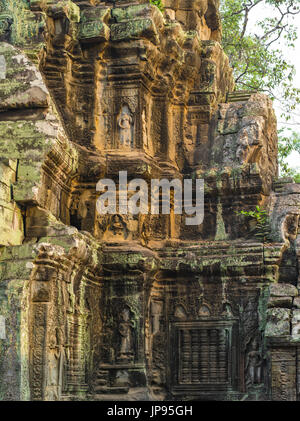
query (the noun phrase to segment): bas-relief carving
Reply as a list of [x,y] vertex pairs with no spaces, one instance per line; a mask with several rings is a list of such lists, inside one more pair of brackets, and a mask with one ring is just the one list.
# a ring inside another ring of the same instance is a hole
[[113,215],[110,220],[109,230],[112,231],[113,235],[117,237],[121,237],[125,239],[126,239],[128,235],[128,231],[126,222],[124,221],[124,217],[120,216],[122,215],[115,214],[117,215]]
[[160,240],[164,238],[168,235],[168,227],[165,221],[165,215],[153,215],[147,214],[149,215],[139,215],[139,232],[141,243],[146,246],[151,240],[155,240],[159,239]]
[[118,127],[119,138],[119,142],[120,148],[133,148],[134,146],[134,121],[128,106],[124,105],[126,106],[123,106],[117,121]]
[[259,384],[262,382],[262,367],[263,361],[258,341],[256,337],[254,337],[251,342],[248,350],[245,363],[246,381],[247,386],[251,386]]
[[[168,372],[173,369],[169,353],[176,354],[168,336],[176,324],[181,328],[187,357],[185,362],[195,361],[210,362],[201,353],[212,337],[211,355],[215,357],[215,343],[220,345],[223,363],[230,354],[226,346],[235,322],[239,330],[235,357],[240,363],[242,373],[234,374],[245,383],[231,386],[235,393],[256,389],[264,380],[265,361],[257,308],[258,296],[254,296],[254,274],[258,269],[252,266],[251,257],[259,259],[260,251],[252,255],[248,242],[239,244],[243,265],[233,259],[226,267],[227,252],[235,257],[234,238],[229,252],[225,241],[221,246],[213,241],[215,225],[215,196],[230,193],[230,204],[222,203],[222,214],[234,224],[229,214],[246,190],[250,205],[256,205],[262,174],[253,176],[249,167],[243,178],[234,177],[235,187],[230,187],[232,180],[222,173],[222,181],[210,173],[207,178],[212,197],[207,205],[208,223],[201,228],[201,236],[191,231],[182,235],[184,229],[178,219],[178,237],[170,230],[167,217],[147,216],[135,219],[119,214],[103,216],[96,214],[94,193],[88,192],[105,165],[101,163],[101,170],[93,172],[101,159],[109,163],[109,152],[139,159],[136,149],[147,151],[145,159],[163,174],[166,168],[172,173],[175,161],[180,172],[188,177],[209,166],[210,147],[223,156],[222,139],[216,147],[213,118],[226,121],[227,117],[219,118],[214,112],[232,112],[227,103],[217,110],[216,95],[225,96],[233,87],[231,80],[225,81],[219,95],[217,84],[227,57],[213,58],[218,47],[212,42],[207,49],[208,57],[201,57],[201,68],[198,58],[200,50],[194,50],[193,42],[183,50],[176,34],[181,25],[177,18],[175,33],[169,32],[170,45],[165,39],[165,27],[163,21],[156,26],[159,16],[152,20],[149,6],[146,20],[142,9],[134,8],[129,13],[139,10],[138,22],[151,24],[159,36],[149,38],[150,26],[142,35],[112,43],[108,37],[99,44],[90,39],[88,48],[64,36],[70,29],[65,19],[55,19],[53,26],[49,25],[42,67],[72,141],[84,149],[85,170],[76,168],[76,179],[64,173],[60,183],[69,178],[65,191],[69,200],[70,224],[93,235],[82,234],[86,245],[94,241],[93,255],[102,241],[112,242],[118,253],[125,249],[124,240],[128,241],[128,252],[121,266],[130,268],[126,272],[113,261],[108,269],[99,263],[90,267],[86,260],[62,262],[62,251],[52,253],[53,264],[61,267],[56,275],[58,283],[66,283],[61,297],[52,285],[47,287],[47,278],[31,284],[32,350],[32,399],[60,399],[64,368],[66,364],[71,386],[75,389],[91,371],[103,380],[102,386],[108,392],[115,374],[116,383],[130,385],[130,374],[119,366],[139,361],[144,365],[143,350],[147,357],[150,383],[166,393],[177,383],[170,380]],[[148,253],[154,253],[160,271],[166,271],[171,278],[153,293],[149,304],[144,304],[144,291],[148,291],[153,268],[146,270]],[[290,397],[285,389],[292,387],[293,358],[287,364],[283,350],[282,360],[274,369],[278,376],[278,396]],[[43,185],[45,201],[42,205],[57,216],[61,197],[57,192],[58,185],[50,181]],[[223,275],[226,283],[231,276],[240,289],[239,296],[221,296],[220,279]],[[201,377],[195,368],[181,382],[186,387],[192,379],[198,398],[208,391],[200,389]],[[95,305],[93,298],[83,292],[88,282],[101,286],[101,300]],[[130,277],[138,280],[136,307],[119,304],[130,302],[129,296],[134,287]],[[189,271],[203,277],[202,288],[190,279]],[[63,150],[58,156],[69,172],[67,152]],[[276,270],[275,265],[266,269],[259,282],[269,282],[265,275]],[[213,399],[219,397],[228,399],[227,393],[213,390]],[[241,115],[247,115],[245,105],[238,104],[235,109]],[[263,108],[265,115],[270,111],[260,99],[254,109]],[[138,257],[133,253],[131,239],[140,247]],[[120,16],[104,23],[109,31]],[[193,71],[201,75],[189,81],[186,76]],[[207,144],[207,156],[200,150],[194,148]],[[67,238],[66,250],[74,239],[73,234]],[[49,336],[49,327],[53,325],[60,326]],[[103,261],[110,258],[109,251],[100,256]],[[165,44],[174,47],[175,54],[165,49]],[[186,388],[180,398],[191,398]],[[122,157],[121,164],[126,167],[131,163]],[[273,158],[262,156],[261,162],[269,162]],[[248,274],[252,284],[244,287]],[[51,171],[55,172],[58,164],[53,161]],[[287,242],[296,234],[288,231]],[[214,158],[213,165],[225,166]],[[65,327],[65,339],[60,332],[61,326]],[[193,56],[199,66],[193,70]],[[266,132],[273,123],[266,120]],[[95,136],[95,144],[88,143],[91,136]],[[47,268],[48,257],[40,263]],[[68,273],[68,280],[61,276],[62,271]],[[166,167],[161,166],[161,159],[167,160]],[[53,308],[48,304],[55,294]],[[205,240],[212,241],[206,251]],[[126,36],[119,27],[118,36]],[[80,156],[83,151],[79,148],[75,151]],[[171,14],[175,21],[177,11]],[[230,137],[230,144],[234,143],[234,137]],[[117,373],[113,371],[118,364]]]
[[[97,140],[97,145],[103,145],[105,149],[131,149],[137,147],[135,137],[136,129],[136,125],[135,121],[139,102],[138,98],[139,92],[136,87],[128,88],[115,86],[111,88],[107,88],[98,92],[99,100],[97,104],[96,119],[98,122],[98,127],[96,133],[96,138],[100,136],[101,140]],[[102,142],[102,138],[104,139],[104,143]]]
[[57,327],[50,337],[49,343],[48,362],[48,374],[46,378],[46,400],[58,400],[61,395],[63,389],[64,373],[66,361],[66,355],[65,348],[63,342],[63,336],[61,330]]
[[245,382],[247,389],[260,384],[263,382],[263,372],[265,361],[263,354],[261,335],[259,328],[258,299],[254,297],[252,297],[242,304],[240,308],[241,336],[241,348],[243,352],[244,358]]
[[117,357],[117,362],[123,362],[121,363],[127,362],[125,363],[133,362],[134,358],[134,330],[136,327],[134,321],[131,320],[131,316],[129,308],[124,308],[121,313],[119,323],[118,330],[120,337],[120,345]]
[[130,231],[128,227],[129,221],[129,216],[127,215],[113,214],[115,215],[101,215],[97,213],[96,218],[95,234],[97,238],[101,238],[104,241],[108,240],[109,241],[122,241],[131,239],[131,235]]

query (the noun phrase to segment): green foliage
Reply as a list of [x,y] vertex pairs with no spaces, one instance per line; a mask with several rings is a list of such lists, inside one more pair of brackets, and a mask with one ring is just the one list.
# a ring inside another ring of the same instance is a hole
[[[297,115],[295,111],[300,102],[300,89],[294,85],[295,69],[294,60],[289,61],[283,51],[291,51],[290,55],[293,60],[297,54],[294,49],[297,38],[297,29],[294,24],[300,12],[300,0],[221,0],[221,11],[223,31],[223,47],[229,58],[234,71],[236,86],[236,90],[255,90],[264,92],[279,102],[282,113],[283,124],[299,124],[290,119]],[[299,133],[293,132],[290,137],[280,134],[279,149],[279,162],[282,176],[292,176],[296,180],[300,179],[296,171],[289,168],[286,159],[294,150],[299,151]]]
[[149,0],[150,2],[150,4],[155,5],[162,13],[164,10],[164,6],[163,8],[162,0]]
[[245,211],[243,210],[236,213],[251,218],[256,221],[256,225],[254,229],[254,234],[258,239],[264,243],[265,242],[269,240],[271,240],[270,235],[271,231],[269,218],[266,210],[261,209],[258,205],[255,209],[254,211]]
[[[241,0],[221,0],[221,10],[223,29],[223,47],[229,58],[234,71],[237,89],[247,89],[263,91],[267,93],[273,98],[280,99],[285,111],[285,119],[290,119],[290,113],[300,101],[300,90],[293,85],[293,79],[295,75],[295,66],[283,57],[282,50],[294,47],[297,36],[296,28],[291,22],[291,18],[300,12],[300,0],[249,0],[245,2]],[[258,6],[269,7],[271,17],[257,18],[255,32],[249,30],[249,22],[255,13],[259,13]]]
[[300,173],[297,173],[294,177],[294,181],[297,183],[300,183]]
[[300,174],[295,170],[290,168],[286,160],[290,154],[294,151],[300,153],[300,134],[296,132],[291,129],[285,129],[287,130],[280,129],[278,133],[279,133],[278,151],[278,162],[280,166],[281,172],[281,176],[285,176],[293,178],[295,182],[300,183]]

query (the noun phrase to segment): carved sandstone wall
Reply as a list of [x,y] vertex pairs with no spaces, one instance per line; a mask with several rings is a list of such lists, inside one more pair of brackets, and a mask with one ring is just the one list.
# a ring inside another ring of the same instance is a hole
[[[261,93],[234,93],[232,70],[219,42],[221,31],[218,3],[212,0],[165,0],[163,13],[146,1],[32,1],[22,5],[31,28],[36,28],[28,39],[19,30],[20,15],[14,0],[7,0],[1,10],[0,85],[0,400],[159,399],[258,400],[299,400],[299,304],[298,300],[300,187],[285,180],[278,180],[276,121],[271,101]],[[139,177],[150,183],[152,178],[205,179],[204,222],[197,226],[186,226],[186,215],[176,215],[172,206],[170,215],[98,215],[96,183],[102,178],[111,178],[118,184],[119,171],[128,171],[128,181]],[[255,223],[236,212],[242,210],[252,210],[256,205],[264,206],[270,214],[270,238],[265,242],[255,236]],[[13,44],[19,44],[39,65],[40,71]],[[38,28],[44,28],[45,40],[38,57],[36,52],[42,39]]]

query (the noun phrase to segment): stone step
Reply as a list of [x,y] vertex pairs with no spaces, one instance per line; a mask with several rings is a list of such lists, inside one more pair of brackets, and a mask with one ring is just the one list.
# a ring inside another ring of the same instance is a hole
[[226,101],[227,103],[236,102],[248,101],[250,99],[251,95],[257,93],[257,91],[235,91],[233,92],[229,92],[227,95]]
[[291,177],[284,177],[280,178],[273,183],[273,190],[277,193],[281,193],[279,192],[285,191],[286,187],[286,183],[287,184],[293,183],[293,178]]

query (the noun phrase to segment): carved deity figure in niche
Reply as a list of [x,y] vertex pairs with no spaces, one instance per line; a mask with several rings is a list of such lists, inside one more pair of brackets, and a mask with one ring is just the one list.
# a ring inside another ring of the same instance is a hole
[[49,400],[58,400],[63,388],[64,367],[66,359],[65,350],[63,344],[63,337],[62,333],[60,329],[56,328],[50,339],[48,357],[48,364],[47,387],[48,385],[47,398]]
[[128,239],[130,232],[127,225],[128,223],[126,216],[121,215],[117,214],[113,215],[103,215],[97,214],[95,224],[95,234],[97,238],[101,238],[105,241],[111,241],[109,240],[118,241],[123,241]]
[[152,233],[151,232],[151,215],[140,215],[140,236],[141,244],[145,246],[147,246],[148,243],[151,238]]
[[122,217],[119,215],[117,214],[112,216],[110,224],[110,231],[112,231],[114,235],[121,235],[127,237],[127,230],[125,222],[124,222]]
[[120,140],[120,145],[124,147],[133,147],[133,119],[129,110],[128,106],[123,106],[121,113],[118,119],[119,136]]
[[130,320],[130,311],[128,308],[124,308],[121,314],[121,319],[118,330],[120,334],[121,338],[119,354],[117,360],[120,362],[132,362],[134,358],[133,347],[133,330],[135,326],[134,322]]
[[258,341],[255,337],[251,342],[249,351],[247,354],[245,367],[246,375],[246,382],[248,386],[250,386],[261,383],[262,371],[262,360],[261,353],[259,350],[259,345]]

